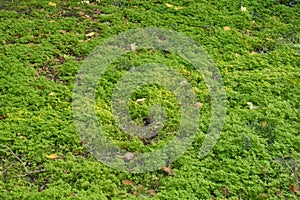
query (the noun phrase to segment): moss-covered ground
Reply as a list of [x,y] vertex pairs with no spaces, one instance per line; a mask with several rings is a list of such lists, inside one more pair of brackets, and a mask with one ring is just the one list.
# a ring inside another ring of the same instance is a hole
[[[0,199],[192,199],[300,199],[300,118],[299,114],[300,92],[300,5],[299,0],[261,0],[255,1],[213,0],[167,0],[126,0],[76,1],[46,1],[42,0],[0,2],[0,173]],[[198,154],[210,121],[210,95],[200,73],[191,67],[189,63],[177,56],[163,51],[143,50],[129,53],[108,68],[99,81],[95,107],[99,122],[106,135],[117,145],[129,151],[148,152],[162,147],[173,138],[177,128],[179,107],[174,96],[167,89],[154,85],[145,86],[135,92],[129,104],[132,119],[141,124],[146,120],[150,105],[160,103],[165,107],[169,117],[163,130],[153,139],[149,141],[127,135],[120,130],[114,120],[110,105],[111,94],[114,86],[130,67],[155,61],[172,67],[187,78],[201,103],[199,129],[193,143],[181,157],[172,164],[173,175],[162,170],[139,174],[120,172],[105,165],[91,156],[83,141],[79,138],[73,121],[72,106],[72,97],[73,85],[77,72],[86,56],[105,39],[127,30],[141,27],[153,27],[166,28],[183,33],[198,42],[209,54],[220,71],[227,95],[227,113],[224,127],[216,146],[205,158],[199,159]],[[136,103],[136,99],[146,98],[142,103]]]

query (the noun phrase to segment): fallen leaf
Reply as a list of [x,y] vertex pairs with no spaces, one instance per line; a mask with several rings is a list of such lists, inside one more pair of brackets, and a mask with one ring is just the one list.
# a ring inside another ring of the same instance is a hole
[[46,158],[52,159],[53,160],[58,158],[59,156],[56,154],[49,154],[51,155],[46,155]]
[[191,72],[186,70],[183,70],[183,74],[187,76],[190,76]]
[[49,92],[51,93],[48,95],[53,96],[56,94],[54,92]]
[[126,185],[134,185],[134,182],[129,180],[123,180],[123,184]]
[[162,167],[162,170],[170,176],[173,176],[174,175],[174,171],[171,166],[171,165],[170,163],[167,167],[165,166]]
[[2,120],[6,119],[6,116],[4,115],[0,115],[0,120]]
[[76,196],[76,192],[75,194],[74,192],[69,195],[73,197]]
[[70,6],[69,5],[68,10],[72,10],[72,6]]
[[241,12],[242,10],[244,12],[248,10],[246,9],[248,8],[241,6],[240,10],[241,8]]
[[82,16],[86,14],[85,13],[81,11],[78,13],[78,14]]
[[136,191],[134,191],[133,194],[134,196],[138,196],[138,192]]
[[90,4],[90,2],[86,0],[85,1],[81,1],[82,4]]
[[282,192],[278,189],[276,189],[275,192],[275,194],[279,196],[281,193]]
[[253,105],[253,103],[251,102],[247,102],[247,104],[251,110],[253,109],[257,109],[258,107]]
[[156,193],[155,190],[150,190],[148,191],[151,196],[155,196]]
[[269,195],[265,193],[261,194],[260,193],[259,197],[262,198],[268,199],[269,197]]
[[27,43],[26,45],[31,48],[32,47],[36,46],[35,45],[34,43]]
[[195,106],[197,109],[202,107],[204,105],[202,103],[198,102],[197,103],[196,101]]
[[56,58],[55,57],[54,62],[56,62],[62,64],[65,62],[65,58],[61,56],[60,56]]
[[165,4],[168,8],[172,8],[174,6],[171,4],[167,3]]
[[178,10],[180,10],[186,8],[184,7],[178,6],[177,8],[177,6],[173,9]]
[[87,34],[86,35],[86,36],[91,37],[96,34],[94,33],[96,32],[91,32]]
[[60,30],[59,32],[63,34],[66,34],[68,32],[65,30]]
[[262,127],[265,128],[267,124],[266,121],[262,121]]
[[84,15],[83,17],[87,19],[92,19],[92,17],[88,15]]
[[232,29],[228,26],[225,26],[224,29],[226,31],[230,31]]
[[290,191],[294,193],[299,193],[300,191],[300,186],[298,185],[295,186],[290,184],[289,187]]
[[52,2],[49,2],[49,5],[53,7],[56,7],[56,3]]
[[229,189],[225,186],[221,188],[223,189],[222,190],[223,194],[228,195],[230,195],[230,193]]
[[256,53],[258,52],[253,51],[249,54],[254,55],[258,54]]
[[137,47],[137,45],[133,43],[134,44],[130,44],[130,49],[133,51],[135,51]]
[[143,99],[138,99],[137,98],[136,103],[141,103],[145,101],[145,98],[141,98]]
[[124,159],[128,161],[132,159],[133,159],[134,155],[134,154],[130,152],[126,152],[128,153],[125,153],[123,157],[124,157]]
[[52,22],[50,23],[55,22],[55,20],[51,20],[48,22]]

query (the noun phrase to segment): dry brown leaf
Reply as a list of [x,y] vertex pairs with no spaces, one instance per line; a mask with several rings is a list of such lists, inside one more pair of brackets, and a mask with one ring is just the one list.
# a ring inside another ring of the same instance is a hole
[[224,29],[226,31],[230,31],[232,29],[228,26],[225,26]]
[[129,180],[123,180],[123,184],[126,185],[134,185],[134,182]]
[[282,192],[278,189],[276,189],[275,192],[275,194],[279,196],[281,193]]
[[200,102],[197,102],[196,101],[195,106],[197,109],[202,107],[204,105]]
[[155,190],[150,190],[148,191],[151,196],[155,196],[156,193]]
[[173,176],[175,174],[173,169],[172,168],[171,164],[170,163],[167,167],[165,166],[162,167],[162,170],[170,176]]
[[295,186],[290,184],[289,187],[290,191],[294,193],[298,193],[296,194],[300,193],[300,186],[298,185]]
[[0,115],[0,120],[3,120],[7,118],[5,115]]
[[262,123],[261,123],[263,128],[265,128],[267,124],[266,121],[262,121]]
[[72,10],[72,6],[70,6],[69,5],[68,10]]
[[134,196],[138,196],[138,192],[136,191],[134,191],[133,194]]
[[49,154],[51,155],[46,155],[46,158],[51,159],[53,160],[58,158],[59,156],[56,154]]
[[269,195],[265,193],[261,194],[260,193],[259,197],[262,198],[268,199],[269,197]]
[[49,2],[49,5],[53,7],[56,7],[56,3],[52,2]]
[[80,10],[79,15],[81,15],[81,16],[85,15],[85,13],[81,11]]
[[87,19],[92,19],[92,17],[88,15],[84,15],[83,17]]
[[222,190],[223,194],[228,195],[230,195],[230,193],[229,189],[225,186],[221,188],[223,189]]
[[59,32],[63,34],[66,34],[68,32],[65,30],[60,30]]

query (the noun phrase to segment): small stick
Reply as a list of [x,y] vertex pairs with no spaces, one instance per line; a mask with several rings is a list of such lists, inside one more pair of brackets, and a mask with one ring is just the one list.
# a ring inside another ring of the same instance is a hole
[[41,170],[32,171],[28,172],[25,174],[24,175],[20,175],[20,177],[25,177],[32,174],[45,172],[46,170],[45,169],[41,169]]
[[[22,164],[26,173],[28,173],[28,171],[26,167],[24,162],[12,151],[12,149],[5,145],[0,144],[0,146],[1,146],[9,150],[12,155]],[[5,151],[3,150],[1,150],[0,148],[1,151]]]
[[4,175],[4,180],[10,180],[14,178],[22,177],[23,178],[28,176],[32,174],[45,172],[47,170],[44,169],[40,169],[42,170],[30,171],[25,174],[11,177],[7,178],[6,179],[6,175]]

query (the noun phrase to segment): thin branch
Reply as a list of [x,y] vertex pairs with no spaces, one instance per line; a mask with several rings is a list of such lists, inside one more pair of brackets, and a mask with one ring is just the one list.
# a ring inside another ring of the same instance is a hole
[[[26,173],[28,173],[28,171],[26,167],[24,162],[13,152],[11,148],[5,145],[1,144],[0,145],[1,146],[5,148],[19,161],[23,166]],[[1,151],[3,151],[5,150],[1,150],[0,148]]]
[[41,173],[47,171],[45,169],[40,169],[42,170],[31,171],[26,173],[26,174],[18,176],[21,177],[25,177],[32,174]]
[[14,176],[7,178],[6,179],[6,174],[4,178],[6,180],[10,180],[14,178],[19,178],[19,177],[23,178],[28,176],[32,174],[41,173],[47,171],[44,169],[40,169],[42,170],[31,171],[27,172],[27,173],[22,175]]

